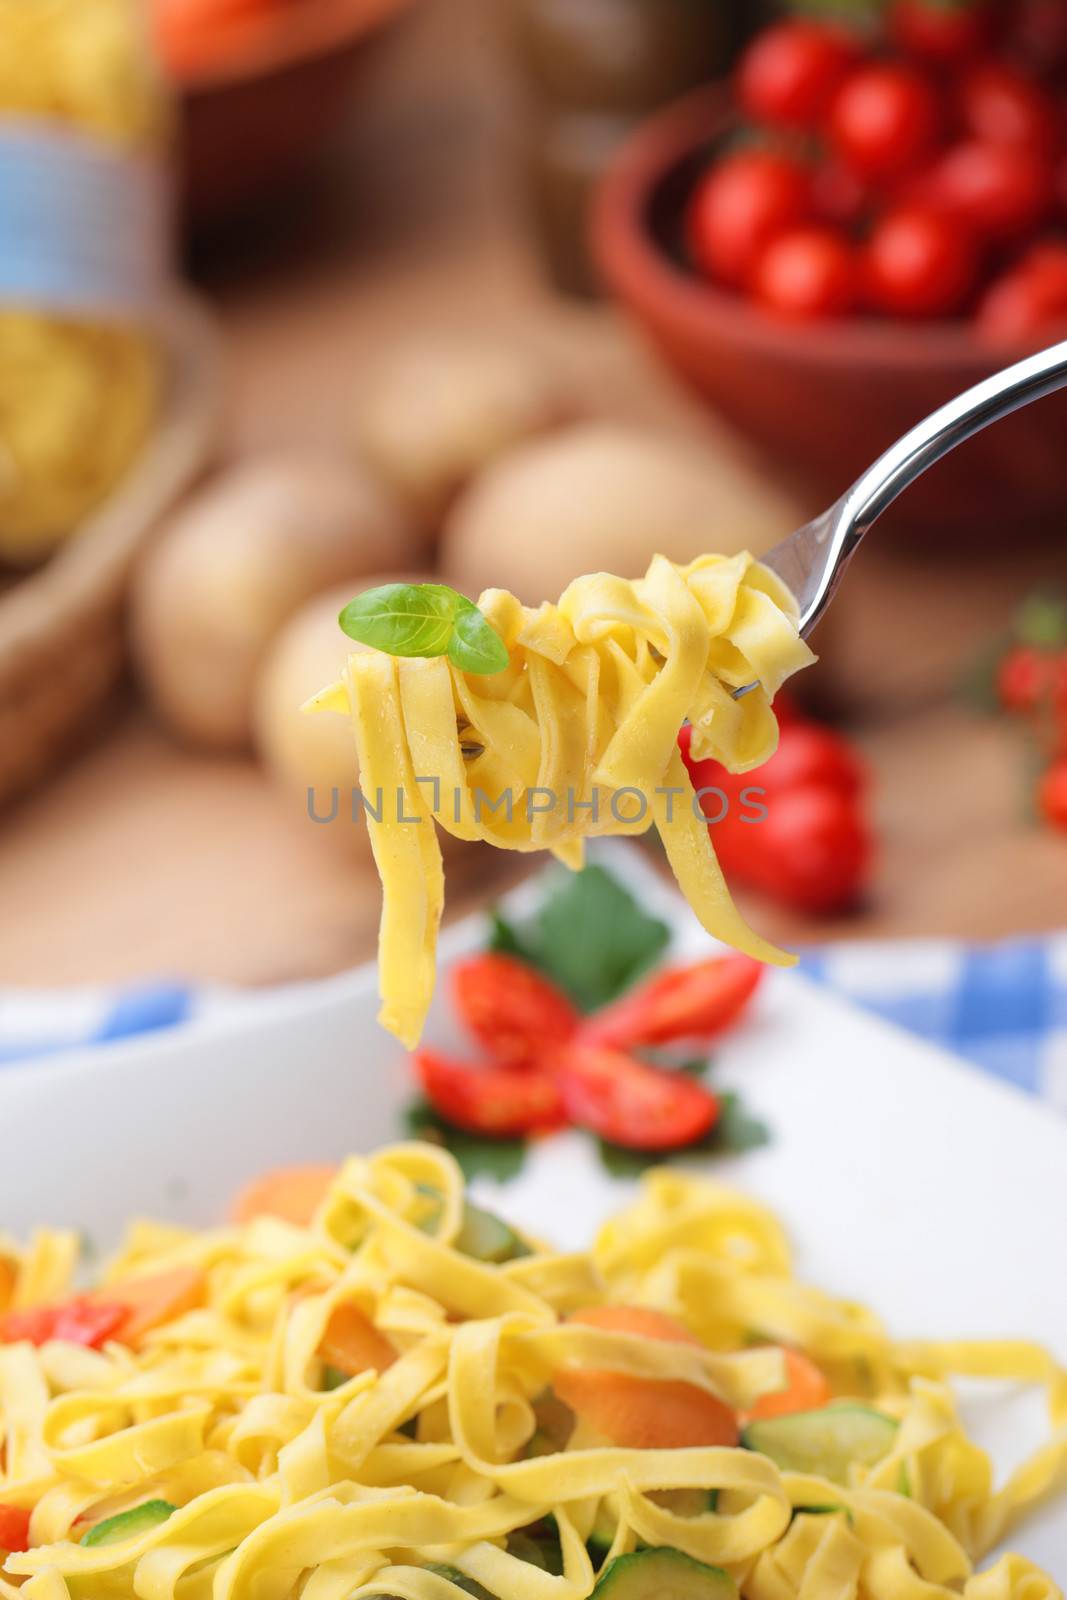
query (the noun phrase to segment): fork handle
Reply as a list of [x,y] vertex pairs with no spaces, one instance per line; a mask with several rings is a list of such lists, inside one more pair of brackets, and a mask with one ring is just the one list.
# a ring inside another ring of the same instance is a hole
[[905,488],[952,449],[1008,414],[1067,385],[1067,340],[1003,369],[948,402],[894,443],[857,481],[840,502],[842,518],[854,528],[857,541]]
[[1067,341],[1063,341],[996,373],[942,406],[892,445],[815,524],[811,525],[827,548],[819,580],[803,600],[800,631],[806,638],[825,610],[852,554],[870,527],[910,484],[950,451],[992,423],[1031,402],[1067,386]]

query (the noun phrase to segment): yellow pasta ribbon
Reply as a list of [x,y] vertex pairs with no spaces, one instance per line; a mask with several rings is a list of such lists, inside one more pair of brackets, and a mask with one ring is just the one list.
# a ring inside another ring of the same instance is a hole
[[[1025,1512],[1067,1484],[1067,1373],[1040,1347],[1024,1342],[894,1342],[873,1313],[797,1282],[781,1223],[753,1200],[670,1170],[650,1173],[636,1201],[602,1228],[590,1251],[559,1255],[546,1248],[499,1266],[457,1252],[465,1188],[452,1156],[434,1147],[405,1143],[346,1163],[308,1228],[265,1218],[200,1234],[136,1223],[103,1285],[133,1259],[142,1271],[164,1270],[176,1260],[205,1269],[207,1304],[160,1328],[139,1347],[0,1344],[0,1503],[30,1510],[32,1549],[9,1555],[0,1574],[0,1600],[370,1600],[463,1600],[462,1579],[503,1600],[588,1600],[607,1561],[645,1546],[672,1547],[725,1572],[744,1600],[1063,1600],[1054,1580],[1016,1554],[976,1568]],[[827,1375],[836,1399],[859,1398],[899,1423],[884,1459],[865,1469],[853,1463],[847,1485],[780,1469],[767,1457],[742,1448],[622,1449],[579,1423],[545,1447],[538,1419],[560,1369],[611,1369],[637,1380],[687,1382],[742,1410],[783,1383],[782,1344],[804,1351]],[[954,1376],[1042,1385],[1048,1397],[1050,1437],[1004,1484],[961,1425],[951,1387]],[[395,1346],[395,1362],[327,1384],[318,1345],[334,1308],[352,1302]],[[566,1319],[579,1306],[616,1303],[651,1307],[681,1320],[701,1343],[670,1343]],[[168,1517],[109,1543],[82,1544],[84,1529],[153,1499],[175,1507]],[[554,1517],[561,1571],[541,1570],[508,1537]],[[24,1252],[6,1247],[23,1292],[51,1251],[44,1232]],[[706,1509],[684,1515],[676,1491],[705,1491]],[[440,1199],[426,1222],[426,1189]]]
[[352,653],[342,679],[309,703],[309,709],[347,711],[352,720],[371,843],[384,889],[379,954],[382,1023],[409,1047],[417,1043],[433,992],[436,940],[443,904],[443,873],[434,822],[456,837],[520,851],[550,850],[569,868],[581,867],[586,838],[659,830],[672,869],[697,918],[709,933],[763,961],[789,966],[793,959],[750,930],[733,904],[677,745],[679,728],[690,719],[696,758],[714,757],[735,774],[757,767],[774,753],[778,729],[770,703],[785,679],[816,659],[799,636],[796,601],[770,570],[746,555],[704,557],[683,568],[657,556],[639,581],[597,574],[572,582],[557,604],[528,609],[504,591],[488,590],[478,603],[510,652],[508,669],[491,677],[463,673],[446,658],[398,661],[372,650]]

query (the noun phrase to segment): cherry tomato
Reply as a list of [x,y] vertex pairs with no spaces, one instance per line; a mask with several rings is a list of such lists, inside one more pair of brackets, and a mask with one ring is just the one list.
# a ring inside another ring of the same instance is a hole
[[279,0],[153,0],[151,13],[154,41],[162,59],[170,70],[177,75],[196,70],[232,53],[244,43],[262,33],[264,25],[283,10]]
[[856,69],[843,83],[834,100],[829,114],[828,133],[833,150],[846,165],[863,176],[878,180],[893,178],[914,169],[929,153],[936,142],[941,119],[938,98],[922,72],[902,64],[872,62]]
[[915,317],[946,315],[959,310],[975,282],[978,263],[977,249],[968,233],[952,218],[931,209],[914,207],[891,210],[876,226],[866,248],[864,265],[867,296],[873,308],[884,313]]
[[992,283],[978,307],[977,324],[979,334],[991,344],[1039,342],[1050,339],[1052,330],[1067,322],[1067,243],[1047,243],[1035,247],[1021,262]]
[[[734,864],[740,877],[753,886],[791,906],[810,913],[823,914],[850,909],[859,899],[867,883],[872,856],[872,843],[860,809],[850,797],[826,786],[813,785],[783,792],[768,803],[765,821],[732,832],[733,849],[745,852]],[[721,828],[713,828],[712,835],[726,871],[732,870],[723,839],[720,845]]]
[[1014,32],[1019,49],[1037,70],[1050,74],[1067,65],[1067,9],[1062,0],[1021,0],[1016,9]]
[[[787,689],[782,689],[774,698],[773,709],[780,730],[806,720],[805,716],[796,701]],[[679,737],[681,742],[682,735],[686,733],[691,740],[692,728],[687,723]],[[686,743],[687,752],[689,747]]]
[[781,234],[767,245],[755,266],[752,281],[754,297],[768,310],[785,317],[806,320],[843,315],[853,309],[858,297],[859,278],[856,249],[842,233],[826,225],[808,225]]
[[1061,757],[1050,766],[1041,780],[1038,793],[1039,806],[1042,814],[1048,822],[1058,829],[1067,830],[1067,757]]
[[746,955],[716,957],[688,966],[669,969],[589,1018],[579,1034],[583,1043],[595,1043],[621,1049],[659,1045],[685,1040],[707,1040],[721,1032],[741,1015],[761,981],[764,968]]
[[976,64],[965,73],[959,88],[960,113],[965,130],[977,139],[1001,144],[1022,145],[1048,154],[1057,143],[1057,120],[1055,106],[1045,89],[1032,77],[1003,61],[989,60]]
[[26,1551],[29,1547],[29,1535],[30,1511],[4,1504],[0,1504],[0,1549],[10,1553]]
[[743,54],[738,71],[737,85],[741,106],[753,121],[809,129],[817,126],[837,86],[858,56],[857,39],[838,28],[814,21],[792,20],[773,25],[759,34]]
[[721,1109],[717,1098],[695,1078],[685,1073],[664,1071],[647,1065],[622,1051],[577,1041],[563,1047],[557,1059],[557,1079],[569,1120],[613,1144],[639,1150],[667,1150],[685,1147],[702,1138],[715,1123]]
[[57,1306],[37,1307],[20,1311],[9,1311],[0,1317],[0,1342],[13,1343],[25,1341],[39,1346],[50,1340],[59,1340],[97,1349],[120,1328],[127,1316],[127,1308],[121,1304],[78,1299]]
[[460,962],[452,971],[453,994],[458,1014],[478,1040],[486,1047],[496,1065],[523,1068],[536,1065],[546,1050],[564,1042],[575,1032],[580,1020],[578,1011],[557,987],[522,962],[502,954],[486,953]]
[[1045,155],[1026,145],[997,144],[987,140],[968,140],[947,151],[928,177],[929,193],[982,237],[997,240],[1013,240],[1032,231],[1050,210],[1053,199],[1053,175]]
[[1007,652],[1001,661],[997,676],[997,697],[1001,708],[1013,714],[1028,715],[1034,712],[1047,700],[1067,690],[1067,654],[1018,645]]
[[763,788],[768,798],[786,790],[814,783],[830,787],[850,797],[857,797],[867,785],[867,772],[863,762],[849,742],[831,729],[812,722],[801,722],[781,729],[778,747],[774,755],[753,773],[747,775],[746,782]]
[[413,1059],[426,1096],[442,1118],[453,1126],[488,1137],[518,1137],[559,1128],[566,1120],[560,1091],[553,1076],[546,1072],[530,1070],[518,1072],[502,1067],[483,1067],[460,1062],[424,1048]]
[[975,54],[986,42],[991,32],[991,7],[982,0],[895,0],[890,12],[889,25],[892,38],[905,51],[934,62],[955,64]]
[[867,785],[868,775],[864,763],[848,740],[831,729],[792,713],[783,720],[776,700],[775,709],[780,723],[778,747],[774,755],[760,767],[740,778],[727,772],[720,764],[712,760],[697,761],[691,755],[692,728],[688,724],[680,731],[678,743],[695,791],[725,787],[729,792],[751,786],[761,789],[766,800],[790,789],[814,784],[829,787],[851,798],[858,798]]
[[813,176],[813,202],[816,215],[827,222],[848,227],[856,225],[872,207],[872,196],[868,185],[853,171],[836,159],[829,159],[821,164]]
[[704,177],[693,196],[688,217],[688,237],[694,259],[705,273],[735,287],[745,283],[761,251],[777,233],[808,220],[812,211],[811,177],[807,168],[791,157],[768,151],[749,149],[726,157]]

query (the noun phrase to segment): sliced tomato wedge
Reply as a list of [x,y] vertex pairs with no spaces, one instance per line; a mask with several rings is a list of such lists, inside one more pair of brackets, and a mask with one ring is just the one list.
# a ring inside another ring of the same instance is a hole
[[742,954],[709,959],[689,966],[668,969],[591,1017],[581,1028],[581,1040],[623,1049],[664,1044],[684,1040],[705,1040],[719,1033],[740,1015],[761,981],[764,970],[762,964]]
[[272,1216],[302,1227],[308,1226],[337,1174],[337,1166],[316,1164],[270,1170],[248,1184],[239,1192],[232,1209],[232,1219],[238,1224],[245,1224],[260,1216]]
[[678,1380],[647,1378],[607,1369],[564,1368],[553,1373],[553,1391],[589,1426],[619,1447],[631,1449],[666,1449],[717,1446],[733,1447],[738,1443],[739,1431],[736,1416],[726,1402],[694,1384]]
[[98,1301],[85,1298],[71,1301],[58,1306],[38,1307],[5,1313],[0,1319],[0,1342],[11,1343],[26,1341],[38,1346],[50,1340],[60,1340],[92,1348],[98,1348],[118,1331],[127,1318],[127,1307],[116,1302]]
[[523,1069],[536,1065],[547,1051],[567,1041],[576,1031],[581,1019],[576,1009],[562,991],[523,962],[506,955],[489,952],[461,962],[453,969],[453,994],[458,1013],[475,1037],[484,1045],[497,1065]]
[[570,1314],[566,1321],[609,1331],[628,1333],[648,1339],[671,1343],[682,1343],[704,1349],[702,1342],[683,1324],[676,1319],[653,1308],[611,1303],[580,1308]]
[[743,1426],[752,1421],[821,1409],[829,1404],[833,1397],[829,1383],[822,1371],[811,1359],[801,1352],[787,1347],[781,1347],[785,1365],[785,1387],[762,1394],[741,1418]]
[[509,1068],[472,1065],[424,1048],[414,1055],[415,1066],[427,1098],[442,1118],[453,1126],[488,1137],[517,1137],[553,1130],[563,1125],[566,1119],[560,1088],[549,1072],[535,1069],[518,1072]]
[[30,1511],[0,1503],[0,1549],[10,1553],[24,1551],[29,1548],[29,1533]]
[[700,1139],[714,1124],[721,1110],[717,1098],[697,1080],[681,1072],[661,1071],[619,1050],[578,1041],[562,1049],[555,1061],[556,1078],[566,1114],[571,1121],[615,1145],[638,1150],[666,1150],[682,1148]]
[[345,1302],[335,1307],[327,1324],[318,1352],[321,1359],[348,1376],[354,1376],[372,1367],[382,1373],[398,1359],[396,1349],[388,1339],[355,1304]]
[[177,1267],[164,1272],[131,1278],[110,1285],[106,1291],[123,1307],[124,1320],[115,1337],[135,1349],[147,1333],[202,1305],[206,1297],[207,1281],[202,1269],[195,1267]]

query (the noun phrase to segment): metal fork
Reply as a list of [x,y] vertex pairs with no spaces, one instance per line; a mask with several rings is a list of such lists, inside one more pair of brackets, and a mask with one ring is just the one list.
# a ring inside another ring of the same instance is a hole
[[[1067,385],[1067,345],[1067,340],[1021,361],[992,376],[945,404],[892,445],[830,509],[799,529],[760,558],[774,570],[796,597],[800,610],[800,631],[805,638],[814,628],[830,602],[850,560],[867,531],[904,489],[956,446],[1008,414]],[[737,698],[756,686],[747,685],[734,693]],[[1067,443],[1065,439],[1064,476],[1067,483]]]

